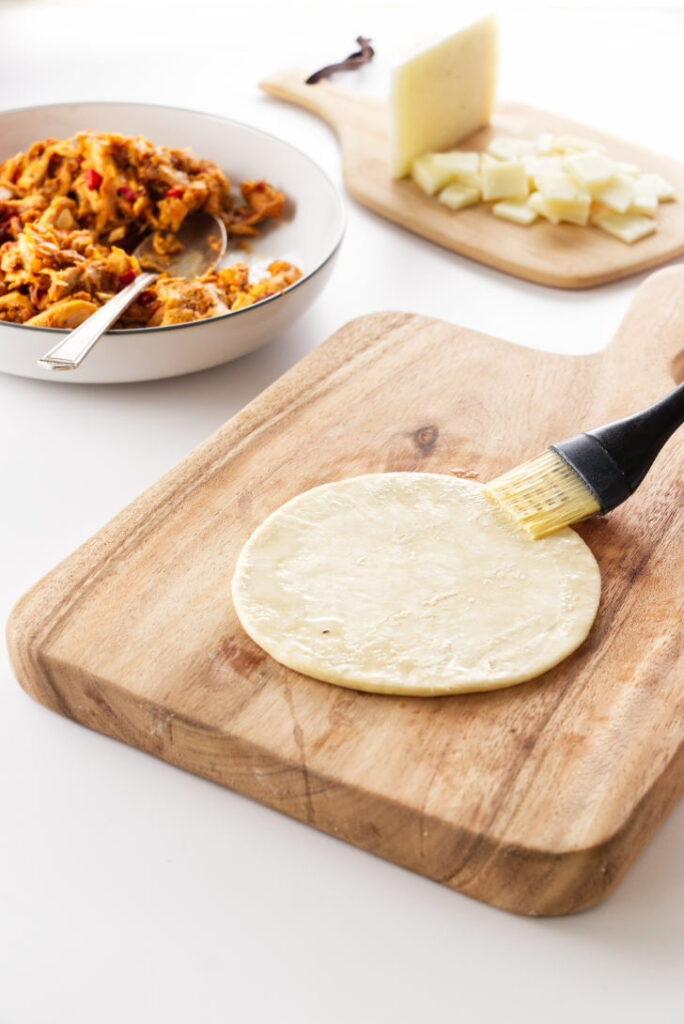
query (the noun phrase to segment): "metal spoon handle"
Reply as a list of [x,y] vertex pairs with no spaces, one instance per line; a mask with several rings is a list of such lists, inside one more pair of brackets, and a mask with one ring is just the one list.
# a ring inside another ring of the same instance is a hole
[[67,370],[77,368],[102,335],[123,313],[139,294],[158,277],[158,273],[145,272],[140,274],[128,285],[115,295],[105,304],[46,353],[38,361],[38,365],[51,370]]

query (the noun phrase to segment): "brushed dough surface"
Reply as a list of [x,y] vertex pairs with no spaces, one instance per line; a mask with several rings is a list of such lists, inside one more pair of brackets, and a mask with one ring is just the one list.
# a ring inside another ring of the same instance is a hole
[[233,598],[238,617],[247,634],[278,662],[313,678],[360,690],[426,696],[494,689],[523,682],[551,668],[575,650],[587,636],[597,612],[601,587],[599,570],[590,549],[571,528],[533,541],[484,495],[480,484],[444,475],[421,473],[389,473],[360,476],[317,487],[293,498],[266,519],[241,550],[233,580]]

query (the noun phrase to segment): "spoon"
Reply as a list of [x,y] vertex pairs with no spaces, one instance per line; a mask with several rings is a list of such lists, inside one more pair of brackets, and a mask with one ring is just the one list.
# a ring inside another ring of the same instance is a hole
[[153,235],[147,235],[135,249],[134,254],[140,261],[159,269],[144,271],[40,358],[37,365],[52,370],[65,370],[76,369],[108,328],[115,323],[136,297],[164,272],[172,276],[190,279],[200,276],[212,269],[225,253],[227,242],[226,227],[217,217],[200,211],[186,218],[176,235],[183,248],[181,252],[161,256],[153,250]]

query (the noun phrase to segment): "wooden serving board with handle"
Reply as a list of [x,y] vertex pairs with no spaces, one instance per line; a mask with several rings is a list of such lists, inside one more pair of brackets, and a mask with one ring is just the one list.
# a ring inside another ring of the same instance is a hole
[[497,692],[437,698],[402,698],[350,691],[304,677],[275,663],[242,632],[231,604],[230,583],[238,551],[266,515],[299,492],[328,481],[377,471],[429,471],[486,480],[574,432],[630,413],[667,392],[684,374],[684,267],[656,273],[641,287],[612,344],[589,357],[544,354],[424,316],[392,312],[369,314],[351,322],[293,368],[26,594],[13,611],[7,631],[12,662],[21,686],[47,707],[197,774],[221,783],[346,841],[499,907],[526,914],[563,914],[593,905],[609,893],[684,789],[684,586],[684,436],[672,439],[636,496],[614,514],[580,528],[600,563],[604,588],[598,618],[587,641],[573,656],[535,681]]
[[528,229],[497,218],[483,203],[455,213],[421,190],[411,179],[393,180],[389,160],[388,114],[386,103],[340,87],[328,81],[305,85],[306,73],[290,69],[271,76],[259,84],[270,95],[301,106],[319,115],[333,127],[340,140],[345,181],[351,196],[380,215],[451,250],[505,272],[541,284],[571,289],[593,286],[620,279],[661,264],[684,253],[684,165],[590,127],[528,106],[509,103],[497,105],[491,124],[461,144],[460,150],[485,150],[492,137],[500,134],[535,138],[542,132],[579,135],[605,145],[611,157],[636,164],[644,171],[661,173],[675,188],[681,201],[661,204],[657,215],[658,232],[629,246],[597,229],[566,224],[552,225],[541,218]]

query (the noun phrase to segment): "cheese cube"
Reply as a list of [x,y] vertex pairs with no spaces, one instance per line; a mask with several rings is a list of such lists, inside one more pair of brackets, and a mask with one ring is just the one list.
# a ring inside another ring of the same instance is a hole
[[487,152],[496,158],[502,160],[518,160],[526,156],[534,154],[536,150],[535,144],[529,140],[505,136],[497,136],[491,140],[487,148]]
[[479,193],[480,181],[480,154],[476,152],[453,151],[446,153],[433,153],[433,163],[436,170],[449,172],[449,182],[456,182],[476,188]]
[[525,159],[524,162],[529,181],[530,187],[537,188],[537,180],[539,176],[549,172],[563,172],[563,158],[559,153],[545,156],[532,156]]
[[505,200],[495,203],[492,207],[492,211],[495,216],[515,222],[522,225],[528,225],[534,222],[538,216],[538,211],[531,207],[528,200]]
[[631,176],[626,174],[618,176],[606,184],[592,190],[593,198],[615,212],[622,213],[629,209],[634,199],[635,183]]
[[618,213],[611,211],[600,211],[591,216],[591,223],[606,232],[626,243],[630,244],[654,232],[656,228],[654,220],[637,214],[625,213]]
[[637,180],[641,182],[644,186],[653,190],[660,201],[665,201],[674,200],[676,196],[674,188],[660,175],[656,173],[649,173],[647,174],[640,174]]
[[645,215],[651,217],[655,217],[658,207],[658,196],[656,191],[648,181],[643,182],[643,175],[633,180],[633,197],[629,207],[629,212],[633,212]]
[[478,202],[480,197],[480,189],[457,183],[449,185],[439,193],[438,200],[453,210],[459,210],[463,208],[474,204]]
[[411,169],[411,175],[416,183],[427,193],[431,195],[441,190],[451,180],[451,174],[449,170],[435,164],[435,158],[437,154],[428,153],[415,160]]
[[589,192],[579,186],[566,172],[541,174],[538,179],[538,188],[544,200],[545,208],[551,215],[559,220],[584,225],[588,222],[591,202],[591,196]]
[[564,154],[592,150],[598,152],[604,151],[606,147],[601,144],[573,135],[563,135],[553,137],[553,150]]
[[535,148],[538,155],[548,155],[554,152],[554,137],[550,132],[545,132],[538,137]]
[[594,151],[583,151],[565,157],[565,168],[579,184],[590,191],[597,187],[608,183],[618,172],[615,163],[602,154]]
[[621,175],[637,176],[640,172],[638,166],[632,163],[620,161],[616,161],[618,172]]
[[391,160],[393,176],[399,178],[408,174],[415,159],[429,152],[447,150],[489,122],[495,98],[498,52],[498,30],[496,18],[491,16],[473,24],[411,58],[393,70],[390,105]]
[[531,210],[542,216],[549,221],[554,224],[560,223],[560,218],[552,213],[549,209],[543,195],[539,192],[535,192],[529,197],[528,204]]
[[481,180],[482,196],[485,201],[506,198],[525,198],[529,193],[528,178],[523,161],[511,161],[503,163],[494,161],[490,162],[483,161],[481,173]]

